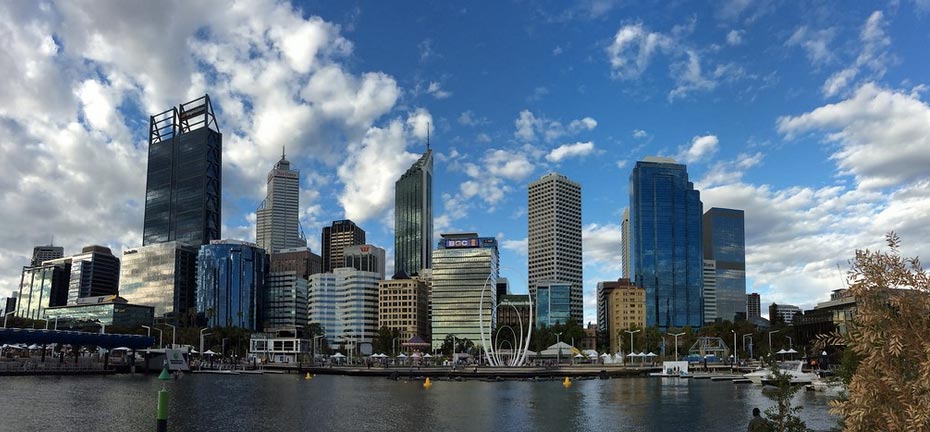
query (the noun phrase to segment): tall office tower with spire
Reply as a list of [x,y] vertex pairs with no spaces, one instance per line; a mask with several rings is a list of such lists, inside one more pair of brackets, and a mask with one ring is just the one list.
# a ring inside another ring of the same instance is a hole
[[648,157],[636,164],[630,177],[630,194],[631,268],[635,285],[646,289],[646,326],[658,326],[660,331],[687,326],[698,328],[703,324],[703,303],[702,204],[699,191],[695,190],[688,178],[686,166],[666,158]]
[[427,140],[427,150],[395,183],[395,255],[394,274],[405,278],[418,273],[425,268],[431,268],[431,257],[433,241],[433,200],[432,195],[433,161],[432,153]]
[[256,243],[269,254],[277,253],[284,249],[297,248],[306,248],[307,244],[306,240],[299,225],[299,186],[300,176],[298,170],[291,170],[283,148],[281,158],[267,176],[267,195],[256,212],[257,219],[256,228]]
[[150,117],[150,126],[143,237],[143,245],[175,241],[194,246],[209,244],[211,240],[220,239],[221,223],[221,173],[222,139],[209,97],[207,95]]
[[342,267],[344,262],[344,248],[348,246],[362,245],[366,244],[366,233],[351,220],[339,220],[332,222],[331,226],[323,227],[321,239],[322,251],[322,272],[327,273],[331,272],[336,268]]
[[543,281],[563,282],[570,284],[570,319],[582,325],[583,317],[583,298],[581,186],[561,174],[550,173],[528,185],[528,276],[529,290],[535,299],[537,284]]
[[38,246],[34,247],[30,266],[35,267],[40,266],[44,261],[62,258],[64,250],[62,246],[54,246],[50,244],[46,246]]

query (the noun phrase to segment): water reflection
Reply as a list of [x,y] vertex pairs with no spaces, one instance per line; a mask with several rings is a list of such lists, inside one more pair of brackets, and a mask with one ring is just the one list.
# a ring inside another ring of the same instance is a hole
[[[752,407],[767,408],[771,404],[758,387],[711,381],[646,378],[576,381],[566,390],[559,381],[537,382],[455,382],[435,381],[431,390],[423,390],[421,381],[397,382],[384,379],[318,376],[308,381],[295,375],[233,376],[191,375],[168,384],[171,392],[171,431],[260,430],[395,430],[418,431],[440,430],[587,431],[618,430],[624,431],[743,430],[750,419]],[[155,394],[162,384],[152,377],[122,375],[106,377],[7,377],[0,379],[0,412],[6,413],[0,421],[0,430],[151,430],[155,421]],[[801,392],[795,401],[805,406],[800,415],[815,430],[829,430],[837,425],[827,411],[830,397],[820,393]]]

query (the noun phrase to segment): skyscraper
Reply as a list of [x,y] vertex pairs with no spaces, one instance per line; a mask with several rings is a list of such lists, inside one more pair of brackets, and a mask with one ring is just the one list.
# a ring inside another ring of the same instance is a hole
[[432,194],[433,160],[431,148],[426,151],[395,183],[395,274],[403,273],[408,276],[419,273],[423,268],[431,268],[431,259],[433,228],[433,203]]
[[222,327],[231,326],[254,330],[261,330],[264,294],[265,275],[268,267],[265,251],[250,243],[232,240],[213,240],[210,244],[201,246],[197,258],[197,312],[206,318],[207,327]]
[[120,270],[120,259],[114,256],[109,248],[96,245],[84,247],[81,253],[71,257],[71,271],[69,285],[67,305],[77,305],[79,298],[113,295],[118,294]]
[[69,279],[71,272],[71,257],[49,260],[36,267],[24,267],[21,278],[20,287],[16,304],[16,316],[35,320],[45,318],[45,310],[50,307],[64,306],[67,301],[69,286]]
[[716,287],[717,317],[731,321],[746,319],[745,239],[744,222],[744,212],[739,210],[720,208],[715,207],[708,210],[703,216],[703,253],[705,259],[714,260],[716,264]]
[[570,297],[570,318],[579,324],[583,324],[582,224],[581,219],[581,186],[562,175],[555,173],[550,173],[528,185],[528,280],[530,293],[535,297],[537,283],[543,280],[563,282],[571,284]]
[[336,268],[342,267],[344,260],[343,249],[348,246],[361,245],[366,243],[365,231],[360,228],[352,220],[339,220],[334,222],[328,227],[323,227],[321,239],[322,249],[322,272],[331,272]]
[[299,183],[300,179],[299,170],[290,170],[290,163],[286,158],[282,148],[281,158],[267,176],[267,194],[256,213],[256,243],[269,254],[276,253],[284,249],[295,248],[306,248],[307,243],[299,225]]
[[50,245],[44,246],[38,246],[34,247],[30,266],[35,267],[41,265],[43,261],[61,258],[64,256],[63,251],[64,253],[63,247]]
[[701,228],[702,204],[699,193],[688,179],[686,167],[670,159],[650,157],[636,163],[630,178],[630,194],[631,268],[635,285],[644,288],[646,293],[646,326],[658,326],[662,332],[672,327],[679,328],[686,326],[699,327],[703,324],[702,285],[703,258],[701,250]]
[[537,281],[536,287],[535,308],[535,317],[534,322],[537,327],[545,326],[550,327],[557,324],[565,324],[570,318],[570,304],[571,284],[563,282],[551,281]]
[[622,277],[629,279],[632,273],[631,266],[631,255],[630,224],[629,207],[624,209],[621,222],[621,231],[622,235],[621,244],[622,248],[621,253]]
[[[486,329],[493,328],[495,324],[496,302],[496,285],[499,268],[499,256],[496,238],[490,237],[480,237],[475,233],[462,233],[460,234],[442,234],[438,249],[433,251],[431,330],[433,348],[440,348],[447,335],[453,335],[459,339],[468,339],[477,346],[481,345],[481,325]],[[482,291],[487,287],[482,303]]]
[[703,265],[703,301],[704,323],[713,323],[718,319],[717,288],[717,274],[716,261],[705,259]]
[[149,151],[146,184],[146,196],[143,235],[143,245],[175,241],[196,246],[203,245],[220,238],[221,220],[222,162],[222,135],[219,131],[209,96],[199,98],[150,117]]
[[120,277],[120,295],[132,304],[154,307],[155,318],[168,317],[174,325],[186,323],[193,326],[196,322],[195,295],[197,268],[196,263],[198,248],[174,241],[124,250],[122,258]]
[[761,318],[761,299],[759,293],[752,293],[747,295],[747,319],[751,320],[754,318]]

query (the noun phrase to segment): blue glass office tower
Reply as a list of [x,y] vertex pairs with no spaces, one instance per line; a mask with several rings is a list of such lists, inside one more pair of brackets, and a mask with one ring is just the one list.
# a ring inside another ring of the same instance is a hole
[[558,323],[565,324],[571,318],[570,309],[570,301],[571,283],[552,281],[539,281],[536,285],[536,316],[535,320],[537,328],[543,325],[550,327]]
[[206,320],[207,327],[239,327],[255,331],[261,330],[263,298],[265,276],[268,266],[265,251],[254,244],[230,240],[220,240],[200,247],[197,262],[197,313]]
[[431,257],[433,241],[433,210],[432,193],[433,159],[431,150],[427,149],[421,158],[411,166],[395,184],[395,274],[408,276],[418,274],[423,269],[431,268]]
[[630,207],[631,267],[635,284],[646,290],[646,326],[658,326],[660,331],[687,326],[698,328],[703,324],[703,305],[702,204],[699,193],[689,180],[685,165],[679,164],[670,159],[650,157],[636,163],[630,178]]
[[746,320],[745,240],[744,214],[742,210],[719,208],[711,208],[703,216],[703,247],[704,259],[716,261],[716,283],[717,317],[727,321]]

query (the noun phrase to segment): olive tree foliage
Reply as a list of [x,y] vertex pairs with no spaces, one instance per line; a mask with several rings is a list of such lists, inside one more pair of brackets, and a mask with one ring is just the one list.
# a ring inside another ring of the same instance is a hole
[[888,251],[857,250],[849,272],[850,290],[857,302],[856,316],[845,334],[836,333],[820,339],[822,344],[844,345],[855,353],[859,360],[848,386],[848,398],[832,402],[831,412],[842,416],[845,431],[930,431],[930,286],[927,273],[916,258],[907,258],[900,255],[900,238],[892,231],[887,236]]

